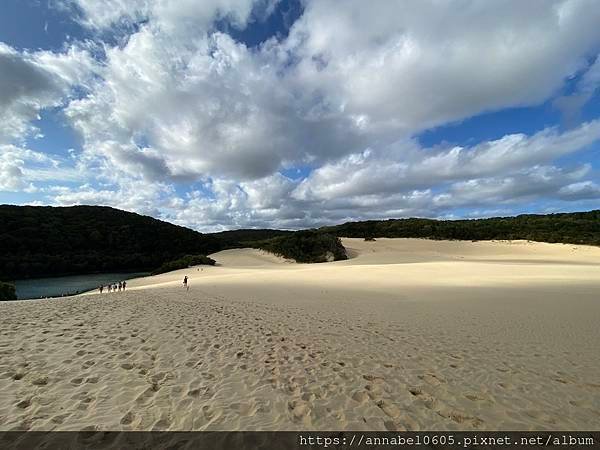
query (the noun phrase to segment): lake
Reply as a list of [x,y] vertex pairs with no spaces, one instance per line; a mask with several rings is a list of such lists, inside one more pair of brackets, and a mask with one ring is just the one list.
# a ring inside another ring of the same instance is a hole
[[62,277],[43,278],[19,280],[14,282],[18,299],[32,299],[48,297],[56,297],[64,295],[70,295],[91,290],[96,288],[100,285],[104,285],[138,277],[147,276],[149,273],[141,272],[135,273],[110,273],[68,276]]

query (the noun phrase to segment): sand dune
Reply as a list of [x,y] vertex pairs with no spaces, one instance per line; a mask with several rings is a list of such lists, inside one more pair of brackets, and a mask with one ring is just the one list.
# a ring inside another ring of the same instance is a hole
[[[92,294],[69,298],[0,303],[0,429],[203,430],[279,430],[316,429],[391,430],[600,429],[600,249],[591,247],[523,242],[454,242],[380,238],[375,242],[344,239],[351,260],[313,265],[296,264],[251,248],[214,253],[218,267],[193,268],[130,281],[128,293]],[[180,286],[184,274],[191,278],[189,293]]]

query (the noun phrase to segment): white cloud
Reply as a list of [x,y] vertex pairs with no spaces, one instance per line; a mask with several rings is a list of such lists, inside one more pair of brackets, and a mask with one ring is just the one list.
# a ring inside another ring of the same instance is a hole
[[40,111],[44,109],[60,106],[68,95],[71,88],[75,86],[84,87],[92,73],[96,64],[87,51],[73,47],[62,53],[55,53],[47,51],[29,52],[20,52],[0,42],[0,143],[8,143],[24,139],[26,135],[35,131],[32,122],[38,119]]
[[[188,27],[203,31],[207,28],[211,28],[215,20],[226,19],[233,25],[242,28],[252,17],[253,13],[264,13],[271,11],[273,7],[279,0],[170,0],[77,0],[70,2],[63,0],[62,4],[63,8],[75,12],[80,12],[80,22],[89,28],[102,30],[120,26],[128,27],[132,24],[143,22],[150,22],[161,28],[164,32],[174,34]],[[78,9],[73,11],[73,5]]]
[[465,118],[481,112],[513,106],[533,105],[544,101],[561,87],[563,80],[584,66],[586,56],[597,55],[600,43],[600,11],[594,1],[517,1],[455,2],[415,1],[393,2],[382,0],[366,3],[361,0],[346,1],[342,9],[335,0],[307,1],[305,13],[293,29],[286,46],[299,59],[295,76],[305,87],[322,93],[332,111],[340,111],[349,116],[358,117],[377,133],[405,131],[413,132]]
[[[90,181],[79,189],[59,188],[53,193],[56,204],[101,203],[154,214],[193,227],[270,226],[297,227],[347,219],[407,215],[445,215],[458,206],[490,210],[501,204],[547,198],[566,200],[593,196],[597,186],[587,165],[567,170],[556,161],[563,156],[582,151],[600,139],[600,120],[580,124],[565,132],[551,126],[530,136],[518,132],[467,147],[421,148],[415,137],[419,132],[480,114],[509,107],[538,105],[558,95],[568,77],[581,76],[577,92],[587,95],[596,90],[600,41],[600,11],[594,0],[468,1],[459,3],[416,0],[402,2],[347,0],[342,7],[334,0],[304,0],[304,12],[285,39],[273,38],[254,49],[215,29],[217,20],[241,29],[272,11],[277,0],[133,0],[75,0],[82,23],[97,33],[96,39],[111,33],[119,37],[117,45],[104,44],[102,62],[90,61],[89,52],[75,48],[63,53],[24,53],[2,46],[10,61],[26,76],[18,95],[7,95],[9,129],[2,132],[11,139],[25,134],[41,109],[69,102],[64,112],[83,140],[83,150],[76,155],[77,171],[87,173]],[[315,168],[306,180],[291,180],[279,174],[280,170],[301,165]],[[84,86],[85,95],[69,99],[72,86]],[[10,183],[17,183],[20,174],[13,168]],[[12,165],[23,172],[27,165]]]
[[579,128],[560,133],[554,128],[545,129],[530,137],[522,134],[507,135],[497,140],[480,143],[471,148],[455,147],[448,149],[422,149],[413,141],[404,141],[382,151],[369,151],[351,155],[337,162],[321,166],[299,185],[292,195],[298,199],[330,200],[335,198],[371,194],[383,195],[413,189],[423,189],[449,182],[470,179],[499,176],[516,172],[547,163],[567,154],[582,150],[600,139],[600,120],[582,124]]
[[66,111],[85,138],[86,150],[102,158],[105,141],[116,142],[126,155],[121,158],[133,158],[132,146],[139,144],[141,153],[152,151],[155,158],[137,158],[147,161],[149,174],[160,164],[167,179],[232,177],[241,181],[266,177],[284,166],[310,163],[317,166],[372,147],[380,149],[422,130],[498,108],[541,103],[558,90],[566,78],[585,66],[585,57],[600,50],[600,31],[592,25],[600,15],[589,1],[488,2],[484,5],[468,2],[460,8],[451,3],[419,2],[408,3],[347,1],[343,8],[329,0],[306,2],[304,15],[298,20],[285,41],[272,40],[258,49],[251,49],[213,28],[215,18],[226,17],[240,28],[249,21],[257,2],[237,0],[218,0],[207,2],[147,0],[130,3],[114,0],[107,12],[103,1],[78,0],[86,20],[93,26],[106,27],[117,22],[147,21],[123,45],[107,49],[105,69],[88,99],[74,101]]
[[592,181],[584,181],[567,185],[561,188],[558,193],[560,198],[568,200],[595,199],[600,199],[600,185]]
[[553,103],[562,113],[566,124],[571,125],[578,122],[582,107],[593,98],[597,91],[600,84],[600,56],[598,56],[594,63],[585,68],[583,74],[581,74],[579,82],[576,85],[572,94],[558,97]]
[[65,165],[63,161],[49,156],[43,153],[11,145],[0,145],[0,191],[18,192],[22,191],[27,192],[39,191],[35,184],[37,182],[44,182],[56,180],[64,181],[79,181],[81,176],[76,170]]

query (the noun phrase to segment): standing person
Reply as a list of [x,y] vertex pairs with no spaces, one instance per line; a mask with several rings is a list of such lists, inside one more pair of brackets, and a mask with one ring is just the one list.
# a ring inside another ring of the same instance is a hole
[[183,281],[183,286],[187,289],[185,290],[189,290],[188,282],[188,278],[187,275],[185,275]]
[[107,288],[108,293],[112,292],[111,291],[111,285],[109,284],[108,283]]
[[126,281],[123,281],[122,284],[122,288],[124,292],[126,288]]
[[101,294],[103,293],[103,285],[100,285],[99,288],[100,295]]
[[118,282],[118,291],[121,292],[122,288],[122,282]]

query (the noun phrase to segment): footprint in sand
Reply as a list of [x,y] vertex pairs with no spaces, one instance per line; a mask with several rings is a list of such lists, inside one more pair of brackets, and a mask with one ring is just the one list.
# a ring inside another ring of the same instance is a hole
[[120,424],[125,425],[131,425],[135,419],[137,417],[136,416],[132,411],[128,411],[122,418],[121,417]]
[[12,379],[15,381],[21,380],[25,375],[25,373],[21,372],[17,372],[12,375]]
[[38,386],[43,386],[47,385],[49,380],[47,376],[38,376],[32,380],[32,384]]
[[310,408],[307,403],[297,400],[293,400],[288,403],[288,407],[292,415],[293,419],[297,421],[302,420],[310,416]]
[[396,418],[400,416],[401,415],[401,411],[399,410],[397,406],[390,402],[385,400],[381,400],[376,403],[379,408],[388,416],[392,418]]
[[427,373],[423,375],[419,375],[418,377],[426,382],[431,385],[436,386],[447,383],[444,379],[437,375],[432,373]]
[[51,421],[56,424],[60,424],[64,423],[64,420],[70,415],[68,414],[61,414],[63,415],[58,415],[51,418]]
[[154,385],[149,387],[136,398],[136,403],[142,406],[146,406],[150,404],[157,391],[161,388],[157,386],[155,386]]
[[362,391],[357,391],[352,395],[352,399],[357,402],[362,404],[362,403],[366,402],[369,398],[369,396],[366,392]]
[[16,405],[18,408],[25,409],[29,408],[31,405],[31,399],[26,399],[19,401]]

